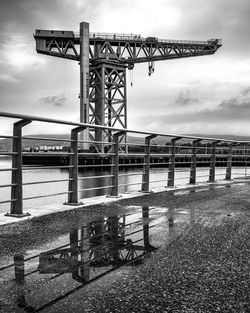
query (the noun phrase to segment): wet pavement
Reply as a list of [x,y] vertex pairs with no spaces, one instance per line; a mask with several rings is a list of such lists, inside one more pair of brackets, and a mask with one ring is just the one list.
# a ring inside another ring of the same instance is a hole
[[249,184],[243,183],[224,186],[211,186],[189,190],[155,193],[132,199],[120,200],[116,203],[90,206],[86,208],[48,215],[19,223],[0,227],[0,288],[0,312],[248,312],[249,286],[250,234],[249,230],[250,210]]

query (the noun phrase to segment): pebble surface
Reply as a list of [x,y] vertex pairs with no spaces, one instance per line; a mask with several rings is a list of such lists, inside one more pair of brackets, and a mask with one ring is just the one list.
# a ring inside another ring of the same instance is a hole
[[[207,191],[184,194],[177,196],[169,193],[153,194],[136,199],[119,201],[114,210],[122,209],[123,205],[148,206],[186,210],[193,210],[193,221],[172,241],[166,242],[139,266],[131,267],[121,275],[106,277],[106,284],[101,280],[96,282],[93,288],[90,284],[83,294],[79,292],[63,301],[46,312],[89,312],[100,313],[105,312],[116,313],[156,312],[167,313],[197,312],[204,313],[223,312],[250,313],[250,199],[249,195],[250,185],[226,189],[212,189]],[[30,237],[27,233],[27,225],[19,226],[19,231],[15,230],[15,235],[19,233],[18,245],[32,245],[33,227],[36,231],[36,241],[41,240],[45,234],[42,229],[61,232],[61,228],[69,227],[69,215],[72,224],[73,216],[78,221],[78,212],[73,212],[32,222],[29,229]],[[3,247],[2,252],[17,249],[7,244],[12,240],[13,230],[10,225],[8,228],[2,228]],[[95,208],[95,214],[99,214],[99,208]]]
[[[226,191],[213,191],[207,195],[209,199],[199,194],[200,200],[197,205],[197,198],[193,203],[198,218],[192,226],[188,228],[174,241],[169,246],[164,246],[150,257],[141,267],[135,269],[128,275],[122,278],[109,289],[92,295],[94,301],[90,301],[86,312],[166,312],[201,312],[226,312],[245,313],[250,312],[250,204],[247,193],[232,193]],[[149,202],[156,201],[159,206],[163,198],[155,195],[155,199],[150,198]],[[180,205],[184,206],[183,197],[175,202],[176,207],[180,199]]]

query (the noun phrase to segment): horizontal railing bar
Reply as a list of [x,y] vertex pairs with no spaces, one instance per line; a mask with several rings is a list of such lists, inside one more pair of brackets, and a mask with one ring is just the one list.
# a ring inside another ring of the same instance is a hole
[[[159,172],[155,172],[152,170],[151,172],[150,170],[150,175],[159,175]],[[169,170],[161,170],[160,174],[165,173],[169,173]]]
[[199,178],[197,177],[207,177],[208,179],[208,175],[198,175],[195,177]]
[[150,162],[150,165],[168,165],[171,163],[169,162],[158,162],[160,163],[156,162],[157,163]]
[[29,120],[39,122],[44,122],[57,124],[61,124],[71,126],[83,126],[89,128],[100,129],[104,129],[114,131],[122,131],[126,133],[133,133],[145,135],[154,135],[175,138],[192,139],[190,140],[197,139],[201,139],[207,141],[211,141],[216,142],[220,141],[224,142],[239,143],[249,143],[250,141],[238,141],[225,139],[215,138],[191,136],[189,136],[178,134],[169,134],[150,132],[145,132],[138,130],[123,129],[104,126],[100,125],[96,125],[84,123],[78,123],[69,121],[39,117],[30,115],[19,114],[15,114],[7,112],[0,112],[0,116],[9,118],[18,119]]
[[135,153],[131,154],[133,153],[129,154],[121,153],[120,152],[119,157],[133,157],[131,158],[139,157],[143,157],[147,155],[146,153]]
[[69,139],[56,138],[48,137],[50,138],[46,137],[39,137],[27,136],[23,136],[22,139],[25,140],[41,140],[52,141],[67,142],[73,142],[73,140],[72,140],[68,138]]
[[75,166],[71,165],[67,165],[63,166],[64,165],[60,166],[40,166],[28,167],[24,166],[23,169],[24,170],[42,170],[46,169],[44,170],[49,169],[61,169],[72,168]]
[[16,200],[17,199],[13,199],[9,200],[1,201],[0,204],[10,203],[11,202],[15,202]]
[[120,174],[119,172],[119,177],[134,176],[139,176],[140,174],[140,176],[144,174],[146,174],[141,172],[139,173],[134,173]]
[[168,180],[166,179],[163,179],[159,180],[151,180],[150,183],[163,182],[163,181],[166,182]]
[[14,171],[18,169],[16,168],[3,168],[5,169],[0,169],[0,171]]
[[145,139],[144,138],[140,138],[143,140],[140,142],[134,142],[128,141],[125,143],[128,147],[130,145],[134,146],[145,147],[146,146],[145,141]]
[[0,152],[0,155],[16,155],[19,153],[15,152]]
[[190,172],[190,168],[175,168],[175,172]]
[[0,135],[0,138],[8,139],[6,138],[10,139],[14,139],[19,137],[16,136],[4,135]]
[[50,194],[38,196],[28,197],[22,199],[24,200],[30,200],[35,199],[48,197],[53,196],[63,195],[68,194],[73,192],[71,191],[67,191],[69,192],[54,193],[56,194]]
[[116,144],[113,142],[108,142],[98,141],[84,140],[79,139],[78,142],[81,143],[85,143],[100,144],[105,144],[107,146]]
[[30,272],[25,274],[24,277],[26,277],[35,273],[39,272],[38,268],[37,270],[34,270]]
[[139,166],[143,166],[147,164],[145,163],[141,163],[137,162],[139,163],[131,163],[125,164],[119,163],[119,167],[130,167]]
[[108,186],[96,187],[84,189],[79,189],[78,192],[82,192],[86,191],[95,190],[102,189],[111,188],[114,186],[112,185],[110,186]]
[[113,164],[97,164],[99,165],[94,164],[92,165],[78,165],[78,168],[91,168],[106,167],[112,167],[115,165]]
[[74,179],[72,178],[70,178],[68,179],[51,180],[43,181],[31,182],[23,183],[23,185],[29,185],[42,184],[51,183],[60,182],[71,181]]
[[78,180],[92,179],[96,179],[99,178],[97,179],[102,178],[110,178],[115,176],[113,175],[102,175],[100,176],[93,176],[83,177],[79,177]]
[[9,187],[16,186],[16,184],[7,184],[5,185],[0,185],[0,188],[5,188]]
[[207,168],[203,168],[200,167],[196,168],[197,172],[202,171],[208,171],[211,169]]
[[141,185],[141,184],[146,182],[142,181],[139,181],[141,182],[134,183],[120,184],[119,183],[118,187],[126,186],[137,185]]
[[171,147],[172,147],[172,145],[162,144],[150,144],[151,147],[161,147],[159,148],[163,147],[167,149]]

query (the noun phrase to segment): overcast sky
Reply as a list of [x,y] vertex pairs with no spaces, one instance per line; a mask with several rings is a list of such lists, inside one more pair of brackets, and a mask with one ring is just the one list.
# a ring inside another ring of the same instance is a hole
[[212,38],[222,38],[223,46],[213,56],[208,56],[157,62],[155,73],[148,78],[147,64],[135,65],[133,76],[133,88],[130,87],[128,73],[128,128],[184,134],[229,134],[250,135],[250,21],[250,0],[95,0],[1,0],[0,19],[0,110],[3,111],[79,121],[79,67],[77,62],[48,56],[40,55],[36,53],[33,35],[35,29],[54,29],[78,31],[80,21],[90,22],[90,32],[104,32],[133,33],[165,39],[173,39],[204,40]]

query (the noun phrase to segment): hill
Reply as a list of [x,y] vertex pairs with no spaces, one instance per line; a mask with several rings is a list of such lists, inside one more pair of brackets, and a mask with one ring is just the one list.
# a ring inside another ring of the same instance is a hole
[[[44,145],[55,146],[70,146],[70,142],[66,140],[70,139],[70,134],[35,134],[28,137],[38,137],[47,138],[51,140],[39,139],[34,140],[30,139],[23,139],[23,146],[25,147],[40,146]],[[213,138],[221,138],[230,140],[241,141],[250,141],[250,139],[248,136],[228,135],[212,135],[192,134],[187,134],[186,136],[202,137]],[[0,151],[11,151],[12,147],[12,139],[0,139]],[[128,143],[144,143],[143,137],[128,136]],[[154,143],[162,144],[166,144],[169,140],[166,138],[161,137],[154,139]]]

